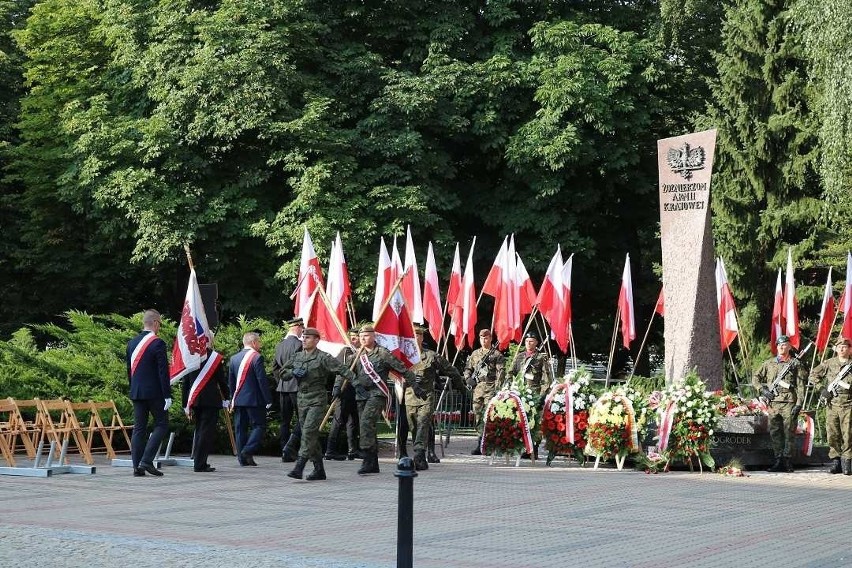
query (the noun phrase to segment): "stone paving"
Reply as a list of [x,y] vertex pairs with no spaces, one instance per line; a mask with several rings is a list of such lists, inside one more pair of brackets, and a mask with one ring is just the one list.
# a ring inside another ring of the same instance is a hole
[[[558,460],[551,468],[525,461],[517,468],[468,455],[473,439],[454,439],[444,460],[415,478],[414,559],[415,566],[472,568],[569,566],[606,567],[712,566],[785,567],[852,566],[852,477],[825,474],[825,469],[811,469],[789,474],[750,472],[747,478],[727,478],[716,474],[679,472],[653,475],[605,468],[597,470]],[[193,473],[190,468],[166,467],[164,477],[134,478],[128,468],[112,468],[101,458],[96,475],[61,475],[44,479],[0,476],[0,567],[25,566],[79,567],[128,565],[141,568],[165,565],[219,567],[372,568],[396,566],[397,480],[394,476],[395,462],[389,458],[381,459],[382,474],[358,477],[359,462],[326,462],[328,482],[295,481],[285,476],[290,466],[273,457],[257,457],[258,468],[240,468],[233,457],[213,456],[216,473]]]

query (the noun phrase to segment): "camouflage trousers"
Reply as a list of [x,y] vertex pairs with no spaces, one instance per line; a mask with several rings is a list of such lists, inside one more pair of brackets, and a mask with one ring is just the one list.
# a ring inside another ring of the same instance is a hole
[[852,406],[847,406],[831,403],[826,410],[826,422],[827,440],[829,447],[828,458],[833,459],[839,457],[843,459],[852,459]]
[[313,461],[322,459],[323,454],[320,441],[320,425],[328,409],[328,404],[323,405],[314,405],[305,407],[299,406],[299,419],[301,430],[301,442],[298,456]]
[[769,432],[775,458],[791,457],[792,453],[796,425],[793,420],[792,413],[793,403],[783,403],[770,406],[769,421]]
[[409,429],[416,434],[413,448],[415,452],[421,451],[425,451],[429,435],[429,431],[432,421],[433,412],[431,403],[415,406],[406,406],[407,417]]
[[482,433],[483,425],[483,414],[486,407],[497,391],[497,387],[495,383],[479,382],[473,390],[472,405],[472,410],[474,414],[474,420],[477,432]]
[[374,395],[364,401],[358,400],[360,434],[359,437],[359,447],[363,450],[377,450],[378,448],[376,423],[381,417],[386,406],[387,400],[383,395]]

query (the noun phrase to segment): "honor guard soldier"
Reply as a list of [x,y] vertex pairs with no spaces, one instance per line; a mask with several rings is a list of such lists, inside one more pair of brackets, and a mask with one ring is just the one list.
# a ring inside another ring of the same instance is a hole
[[[402,375],[406,382],[413,384],[415,379],[414,374],[386,349],[376,344],[374,327],[369,323],[360,328],[359,339],[361,347],[360,354],[355,370],[355,378],[352,382],[356,392],[356,399],[359,410],[359,422],[360,428],[359,445],[365,456],[361,467],[358,471],[359,474],[379,473],[378,454],[378,445],[376,429],[376,423],[383,411],[387,409],[390,395],[389,372],[393,370]],[[332,395],[338,396],[344,378],[337,377]]]
[[326,476],[322,460],[323,456],[319,438],[320,425],[328,409],[328,396],[326,388],[328,381],[339,376],[351,381],[356,376],[335,357],[316,348],[321,336],[316,328],[306,328],[303,333],[301,350],[283,367],[281,375],[285,380],[294,379],[298,384],[298,405],[302,439],[298,456],[294,468],[287,475],[292,478],[302,479],[304,467],[309,460],[313,463],[315,469],[307,476],[307,480],[325,480]]
[[458,370],[454,367],[443,357],[433,350],[423,348],[424,328],[418,325],[415,329],[415,334],[421,353],[420,361],[411,368],[415,378],[414,383],[405,388],[405,404],[409,429],[415,433],[414,450],[414,464],[416,470],[428,470],[428,465],[425,453],[433,414],[435,407],[435,386],[438,375],[443,375],[449,378],[459,389],[464,388],[462,377]]
[[[301,336],[304,329],[304,322],[300,316],[287,321],[288,327],[287,335],[276,346],[272,369],[273,376],[278,380],[276,390],[279,394],[281,415],[280,438],[282,457],[282,462],[291,462],[295,461],[301,438],[297,400],[298,384],[294,379],[285,380],[280,376],[281,370],[302,348]],[[295,425],[291,431],[291,423],[295,416]]]
[[788,336],[782,335],[776,341],[778,355],[765,361],[754,375],[752,381],[754,388],[767,402],[769,417],[769,431],[772,442],[775,461],[767,470],[771,472],[792,472],[791,455],[797,419],[804,396],[805,381],[804,372],[798,360],[791,355],[791,347]]
[[[351,381],[347,381],[345,387],[341,389],[337,405],[334,410],[333,419],[329,434],[324,458],[328,460],[354,460],[358,453],[358,408],[355,396],[355,390]],[[349,331],[350,346],[341,351],[338,360],[348,369],[351,365],[356,355],[359,344],[359,337],[358,330]],[[344,454],[336,452],[340,430],[345,426],[348,449],[348,453]]]
[[834,348],[837,356],[825,361],[812,370],[810,380],[816,388],[821,389],[819,403],[826,406],[826,427],[829,450],[828,456],[833,462],[829,473],[852,475],[852,389],[852,362],[850,358],[852,347],[852,340],[840,337]]
[[547,355],[538,351],[539,338],[536,333],[529,331],[524,336],[524,349],[519,349],[513,361],[510,372],[511,376],[522,375],[526,386],[532,394],[540,397],[546,395],[552,382],[552,374]]
[[480,448],[482,437],[482,431],[484,424],[482,414],[487,404],[496,393],[498,386],[503,384],[505,372],[505,358],[493,342],[492,332],[488,329],[482,329],[479,333],[480,348],[474,351],[467,360],[464,371],[464,376],[468,389],[472,391],[472,410],[477,431],[479,436],[476,447],[472,451],[472,455],[481,455]]

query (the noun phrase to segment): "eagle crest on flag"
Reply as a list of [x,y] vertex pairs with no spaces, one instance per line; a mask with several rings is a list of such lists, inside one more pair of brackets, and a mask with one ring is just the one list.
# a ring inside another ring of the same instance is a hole
[[179,330],[188,348],[189,353],[195,355],[201,355],[206,354],[209,339],[206,335],[202,325],[195,317],[193,313],[188,299],[184,304],[181,316],[181,323]]

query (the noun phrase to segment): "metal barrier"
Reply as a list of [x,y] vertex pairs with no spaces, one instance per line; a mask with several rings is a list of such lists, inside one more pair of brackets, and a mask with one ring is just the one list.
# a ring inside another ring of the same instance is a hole
[[442,458],[445,453],[445,448],[449,446],[452,433],[459,430],[470,429],[474,428],[475,422],[471,407],[471,398],[467,392],[454,390],[449,383],[444,389],[439,392],[433,417],[433,421],[436,435],[436,446],[440,445]]

